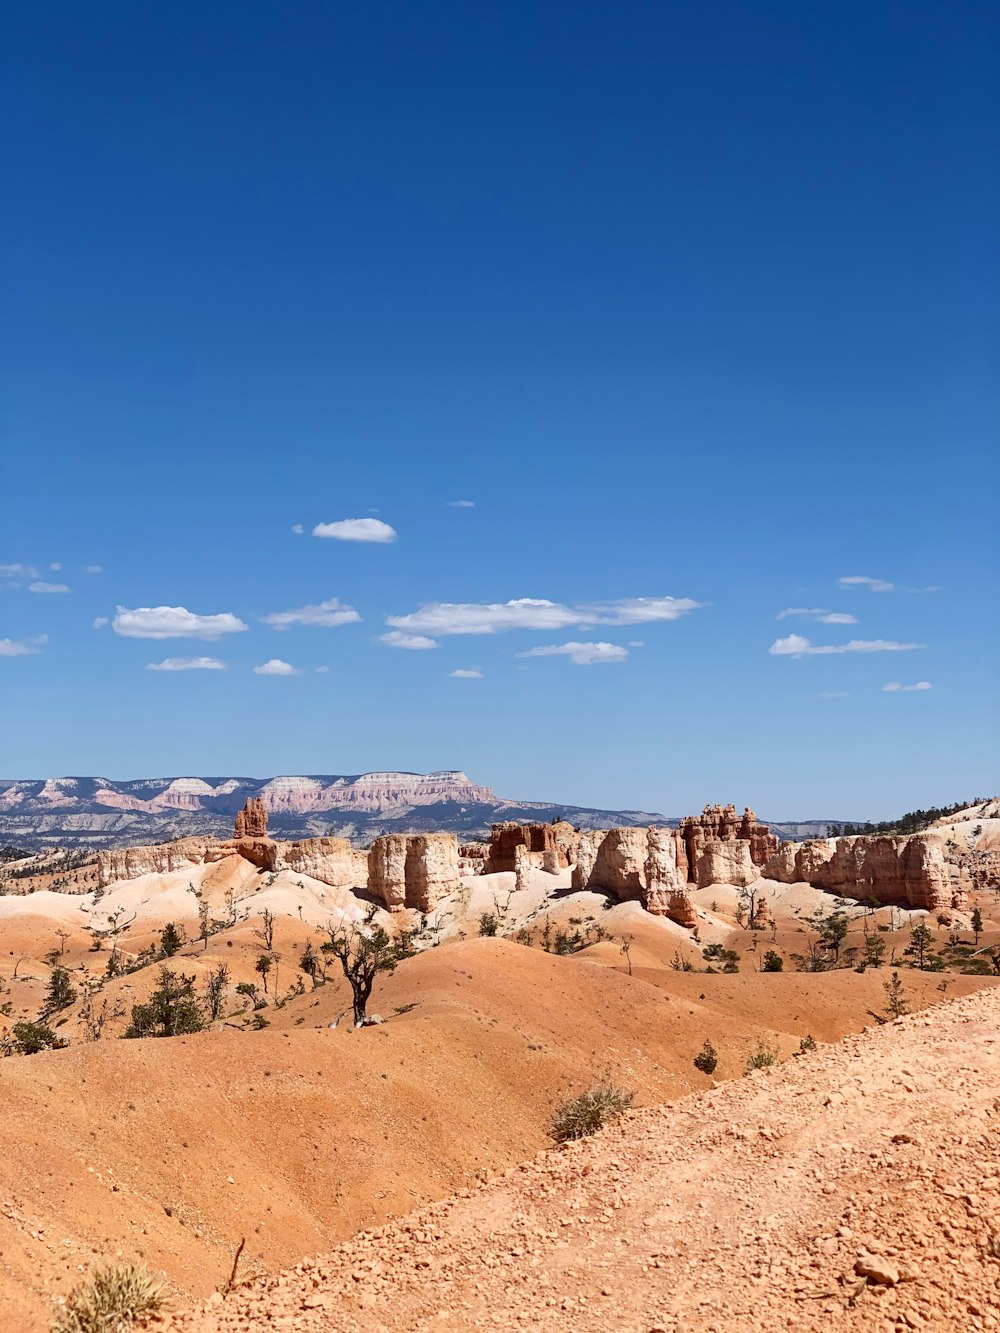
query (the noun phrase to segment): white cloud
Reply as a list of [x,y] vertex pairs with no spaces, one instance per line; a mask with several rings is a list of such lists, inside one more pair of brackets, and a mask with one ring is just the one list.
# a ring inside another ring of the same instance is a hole
[[883,692],[899,692],[924,691],[932,689],[932,683],[925,681],[919,681],[913,684],[905,685],[895,681],[888,683],[882,687]]
[[315,673],[329,673],[331,668],[327,665],[321,665],[314,668]]
[[840,585],[844,587],[859,586],[866,587],[873,592],[886,592],[893,591],[895,587],[893,583],[868,576],[841,576],[838,581]]
[[777,640],[769,648],[769,654],[799,658],[804,656],[849,653],[865,653],[899,651],[907,651],[921,648],[926,645],[914,643],[904,643],[888,640],[852,640],[844,644],[836,645],[813,645],[807,638],[793,634]]
[[435,649],[438,645],[436,640],[431,637],[394,630],[384,633],[380,637],[380,641],[387,646],[395,648],[414,650]]
[[627,646],[630,648],[640,648],[644,646],[644,641],[640,640],[629,640]]
[[658,598],[634,598],[570,607],[544,599],[522,598],[503,603],[477,604],[427,603],[408,615],[385,617],[388,624],[402,630],[435,635],[488,634],[520,629],[549,630],[600,624],[613,625],[629,625],[676,619],[700,605],[692,599]]
[[92,623],[95,630],[101,629],[107,626],[110,622],[108,617],[96,617]]
[[273,658],[264,663],[253,668],[255,674],[266,676],[290,676],[299,674],[298,669],[281,659]]
[[833,612],[823,608],[787,608],[778,614],[776,619],[780,620],[790,617],[805,617],[824,624],[858,624],[857,618],[849,613]]
[[340,602],[338,598],[333,598],[321,603],[283,612],[273,613],[260,617],[261,621],[279,630],[285,630],[292,626],[331,627],[360,621],[361,617],[355,608]]
[[155,671],[174,672],[193,670],[209,670],[214,671],[226,669],[226,663],[216,658],[205,656],[197,657],[171,657],[157,663],[147,663],[147,669]]
[[312,531],[313,537],[328,538],[344,541],[379,543],[389,543],[396,539],[397,533],[392,527],[379,519],[369,518],[357,518],[317,524]]
[[90,575],[98,574],[103,572],[103,567],[98,564],[91,564],[83,567],[83,572]]
[[448,502],[449,507],[462,508],[474,508],[476,502],[468,499],[459,499]]
[[305,529],[301,523],[297,523],[291,526],[291,530],[293,534],[300,535],[304,534]]
[[477,668],[463,669],[459,668],[449,673],[450,677],[462,679],[477,679],[482,678],[483,672]]
[[132,609],[118,606],[112,625],[114,632],[125,637],[148,639],[195,638],[214,640],[228,634],[247,630],[248,626],[230,612],[204,616],[193,613],[182,607],[143,607]]
[[48,640],[48,635],[41,635],[22,640],[13,640],[9,638],[0,638],[0,656],[9,657],[36,654]]
[[34,566],[17,563],[11,564],[0,564],[0,578],[23,579],[37,579],[40,573]]
[[33,581],[28,586],[28,591],[37,594],[61,594],[68,593],[70,590],[68,586],[64,584],[54,583],[43,581]]
[[54,563],[50,563],[49,569],[53,572],[57,572],[61,571],[62,567],[61,563],[57,562],[52,562]]
[[580,665],[590,665],[611,662],[619,662],[627,659],[628,651],[625,647],[601,641],[602,642],[570,642],[560,645],[537,647],[516,655],[520,657],[537,657],[555,655],[567,655],[573,663]]

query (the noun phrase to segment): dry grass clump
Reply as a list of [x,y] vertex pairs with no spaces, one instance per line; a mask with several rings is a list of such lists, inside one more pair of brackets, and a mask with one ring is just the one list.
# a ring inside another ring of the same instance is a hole
[[581,1138],[599,1130],[631,1106],[634,1094],[607,1084],[599,1084],[580,1096],[565,1103],[554,1115],[549,1132],[558,1143]]
[[163,1308],[164,1290],[143,1267],[130,1264],[121,1264],[96,1270],[90,1278],[71,1292],[64,1308],[53,1320],[51,1333],[126,1333],[135,1326],[144,1324],[149,1317]]

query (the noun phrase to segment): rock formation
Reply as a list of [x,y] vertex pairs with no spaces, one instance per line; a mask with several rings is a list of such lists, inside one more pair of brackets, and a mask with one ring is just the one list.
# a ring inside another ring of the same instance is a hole
[[748,843],[750,859],[755,866],[763,866],[779,847],[779,839],[767,827],[759,822],[755,813],[748,806],[740,817],[732,804],[723,806],[718,805],[705,807],[701,815],[684,818],[680,822],[680,831],[686,845],[688,862],[694,881],[703,884],[703,877],[697,873],[698,857],[707,843],[742,841]]
[[560,869],[570,865],[569,848],[570,836],[576,837],[571,825],[542,823],[522,824],[507,822],[493,825],[488,857],[484,869],[486,873],[509,872],[516,870],[517,849],[522,846],[531,856],[531,864],[541,867],[556,864]]
[[165,873],[204,863],[208,858],[209,847],[203,839],[190,838],[151,846],[124,848],[97,852],[98,886],[104,888],[117,881],[133,879],[146,874]]
[[959,879],[946,862],[943,839],[931,834],[859,836],[783,845],[766,863],[762,872],[765,877],[785,883],[807,882],[815,886],[863,900],[874,899],[882,903],[902,902],[931,911],[962,907],[964,897]]
[[368,854],[368,886],[371,893],[382,901],[389,910],[411,908],[424,912],[431,911],[441,899],[460,888],[458,844],[454,834],[447,833],[385,835],[375,840]]
[[643,899],[645,892],[645,869],[647,853],[648,829],[626,827],[588,833],[581,836],[572,878],[572,889],[597,889],[612,893],[618,900]]
[[745,888],[761,877],[761,871],[752,859],[750,842],[743,840],[712,840],[703,844],[698,855],[695,870],[697,886],[703,888],[715,884],[729,884]]
[[249,797],[246,801],[244,807],[236,816],[234,827],[234,839],[239,840],[245,838],[262,838],[267,836],[267,813],[263,800],[258,797]]
[[366,887],[368,878],[368,857],[366,852],[357,850],[345,838],[325,837],[280,844],[282,867],[294,873],[303,874],[333,887],[342,888]]
[[514,866],[515,880],[515,889],[519,891],[528,888],[532,867],[530,849],[522,843],[515,846]]

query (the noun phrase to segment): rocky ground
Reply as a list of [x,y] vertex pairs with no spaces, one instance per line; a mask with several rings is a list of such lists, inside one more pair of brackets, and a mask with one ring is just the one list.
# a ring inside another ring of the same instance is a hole
[[351,1240],[332,1252],[166,1320],[170,1333],[207,1333],[278,1328],[304,1333],[528,1327],[554,1330],[609,1329],[695,1333],[739,1329],[986,1330],[1000,1323],[1000,993],[991,988],[872,1030],[671,1105],[629,1113],[617,1125],[586,1141],[544,1153],[498,1179]]

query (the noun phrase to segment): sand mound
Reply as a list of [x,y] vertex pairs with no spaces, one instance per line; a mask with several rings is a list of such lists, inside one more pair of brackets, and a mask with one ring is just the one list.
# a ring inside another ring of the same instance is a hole
[[169,1323],[172,1333],[281,1327],[300,1333],[365,1333],[371,1329],[534,1327],[555,1330],[662,1330],[672,1333],[733,1329],[863,1330],[988,1328],[997,1326],[997,1254],[1000,1243],[999,992],[988,991],[853,1038],[786,1065],[663,1108],[632,1113],[596,1138],[544,1154],[500,1180],[351,1241],[336,1251]]

